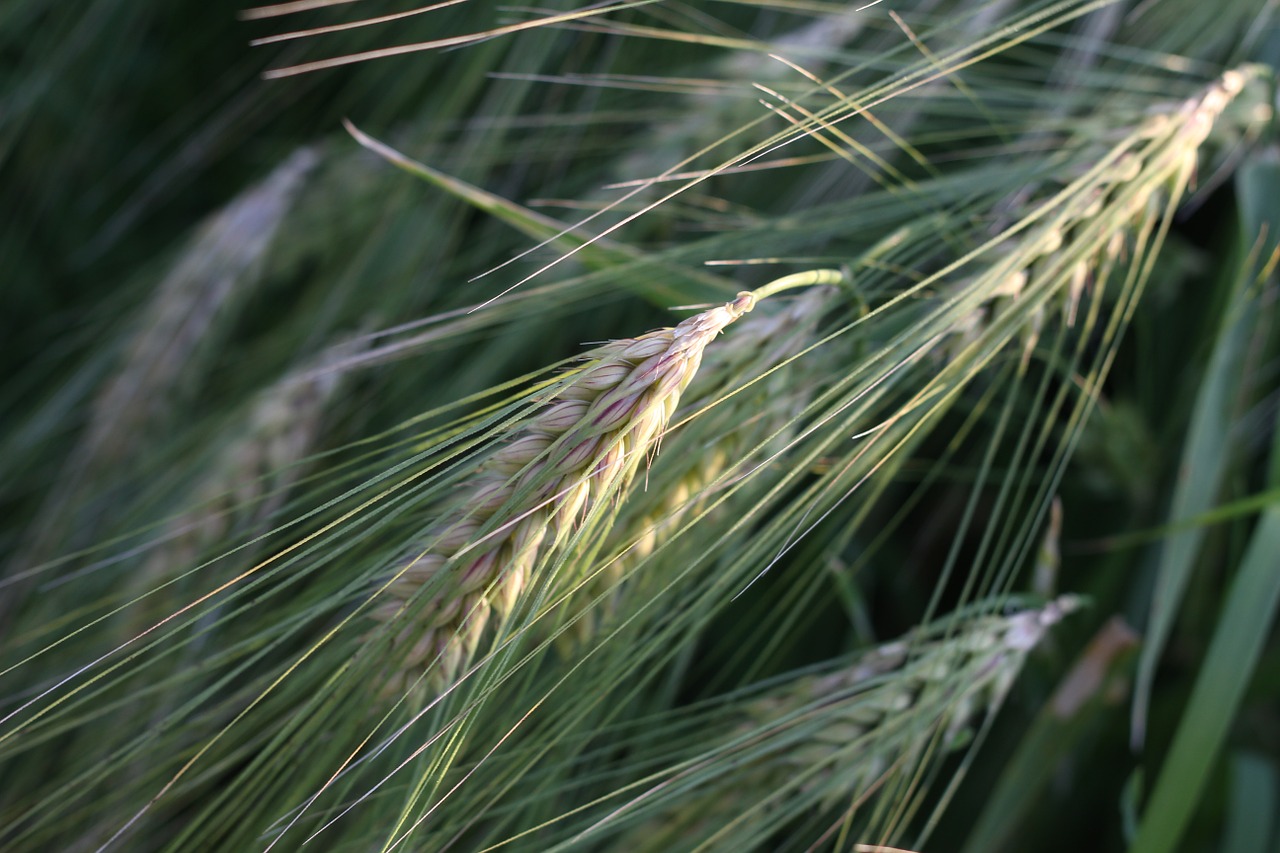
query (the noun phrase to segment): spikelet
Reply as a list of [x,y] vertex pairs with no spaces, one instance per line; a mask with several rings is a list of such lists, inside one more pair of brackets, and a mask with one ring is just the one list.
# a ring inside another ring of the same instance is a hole
[[944,750],[962,746],[975,721],[997,710],[1027,656],[1054,623],[1079,606],[1076,597],[1064,596],[1038,609],[1029,609],[1005,616],[979,616],[957,626],[883,645],[834,673],[801,677],[731,708],[699,742],[716,744],[679,766],[700,768],[701,786],[681,788],[683,771],[659,788],[671,801],[670,807],[650,812],[653,816],[628,830],[610,849],[632,851],[691,850],[705,844],[714,849],[743,849],[737,839],[763,840],[784,821],[802,812],[858,802],[882,785],[890,772],[910,774],[936,737]]
[[467,485],[457,508],[445,513],[424,544],[415,548],[387,590],[387,599],[372,614],[377,620],[395,623],[395,643],[408,649],[390,676],[390,690],[402,688],[427,670],[436,690],[453,681],[460,667],[473,657],[490,622],[507,617],[528,585],[534,571],[552,555],[587,514],[619,495],[655,449],[684,391],[697,372],[707,345],[766,295],[799,285],[835,283],[841,275],[830,270],[788,277],[692,317],[673,327],[603,345],[587,356],[587,366],[567,380],[554,397],[524,424],[510,441],[485,460]]

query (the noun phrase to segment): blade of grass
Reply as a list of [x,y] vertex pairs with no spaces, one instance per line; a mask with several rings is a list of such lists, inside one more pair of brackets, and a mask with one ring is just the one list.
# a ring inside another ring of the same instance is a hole
[[[534,239],[550,241],[577,251],[577,258],[590,270],[602,270],[626,264],[649,263],[640,251],[604,238],[587,239],[574,236],[562,223],[416,161],[382,142],[367,135],[348,120],[344,120],[344,127],[360,145],[374,152],[402,170],[427,181],[480,210],[493,216]],[[684,268],[679,270],[663,269],[664,275],[692,279],[699,287],[694,298],[711,300],[736,289],[732,282],[715,275]],[[667,305],[689,299],[689,288],[673,287],[659,279],[640,289],[641,295],[658,305]]]
[[[1212,511],[1232,454],[1232,443],[1227,440],[1235,416],[1243,366],[1254,328],[1261,313],[1258,294],[1250,289],[1254,281],[1253,265],[1247,260],[1238,267],[1229,302],[1197,396],[1179,467],[1179,476],[1168,514],[1171,519],[1188,519]],[[1169,537],[1160,548],[1144,648],[1140,660],[1133,705],[1131,742],[1136,750],[1144,741],[1155,670],[1167,643],[1205,534],[1204,529],[1192,528]]]
[[1275,763],[1260,755],[1252,753],[1239,753],[1233,758],[1231,777],[1231,797],[1225,837],[1222,844],[1222,853],[1265,853],[1276,848],[1276,815],[1280,812],[1280,774]]
[[[1280,506],[1273,505],[1262,513],[1233,581],[1190,698],[1142,819],[1130,853],[1163,853],[1176,849],[1186,825],[1192,818],[1270,632],[1280,601],[1280,578],[1276,555],[1280,553]],[[1244,166],[1238,176],[1241,186],[1242,234],[1262,236],[1253,253],[1264,261],[1264,273],[1271,271],[1275,241],[1274,223],[1280,220],[1280,206],[1275,195],[1259,194],[1251,189],[1280,182],[1280,167],[1257,158]],[[1280,440],[1273,447],[1270,486],[1280,481],[1280,464],[1276,463]],[[1243,286],[1254,283],[1252,262],[1241,266],[1239,281]],[[1247,345],[1247,339],[1220,342],[1215,360],[1224,349],[1239,350]],[[1143,661],[1154,667],[1154,655]]]
[[1175,850],[1205,788],[1214,763],[1232,724],[1280,602],[1280,574],[1276,565],[1276,554],[1280,554],[1280,508],[1273,507],[1263,515],[1234,581],[1186,711],[1183,716],[1168,757],[1163,766],[1130,853],[1164,853]]

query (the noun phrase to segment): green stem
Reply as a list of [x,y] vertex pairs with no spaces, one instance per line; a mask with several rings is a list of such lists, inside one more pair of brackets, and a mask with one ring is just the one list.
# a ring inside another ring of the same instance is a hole
[[823,285],[839,285],[847,282],[844,273],[838,270],[830,269],[818,269],[792,274],[775,280],[752,292],[752,296],[759,301],[783,291],[797,287]]

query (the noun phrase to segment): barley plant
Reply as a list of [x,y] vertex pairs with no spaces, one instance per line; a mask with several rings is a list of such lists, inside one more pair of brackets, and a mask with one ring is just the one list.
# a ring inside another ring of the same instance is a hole
[[1081,851],[1270,853],[1280,846],[1280,449],[1278,5],[1274,0],[923,0],[904,3],[642,1],[524,8],[470,0],[421,5],[325,0],[251,6],[15,0],[0,10],[0,177],[5,296],[0,325],[0,849],[7,851]]

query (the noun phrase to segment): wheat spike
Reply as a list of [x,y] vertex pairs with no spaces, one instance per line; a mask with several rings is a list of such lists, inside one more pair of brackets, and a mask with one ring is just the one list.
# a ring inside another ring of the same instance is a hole
[[[1126,250],[1129,236],[1140,230],[1142,222],[1163,217],[1169,199],[1177,200],[1194,174],[1202,150],[1215,130],[1233,141],[1256,130],[1259,116],[1248,108],[1256,98],[1249,85],[1263,78],[1257,65],[1226,72],[1199,95],[1177,103],[1144,118],[1117,142],[1115,132],[1090,128],[1087,135],[1109,143],[1087,146],[1086,168],[1091,174],[1052,201],[1054,209],[1036,226],[996,246],[982,256],[989,269],[978,276],[965,276],[947,287],[948,299],[967,308],[954,319],[937,352],[941,361],[954,361],[1003,315],[1016,309],[1026,314],[1022,329],[1024,365],[1038,342],[1046,311],[1045,292],[1058,293],[1066,323],[1076,324],[1083,295],[1100,270],[1107,270]],[[1223,121],[1224,114],[1235,101],[1244,101],[1237,114]],[[1029,190],[1021,190],[1010,206],[1021,209]],[[1029,310],[1017,304],[1029,298],[1039,301]],[[1109,223],[1104,230],[1093,226],[1099,221]]]
[[[603,345],[586,356],[587,365],[567,379],[556,395],[524,424],[510,442],[483,461],[456,507],[445,513],[424,545],[416,549],[388,588],[388,598],[372,614],[382,622],[396,622],[396,643],[410,648],[392,679],[393,689],[408,683],[428,668],[436,689],[453,681],[460,667],[473,656],[488,625],[510,613],[538,567],[559,547],[591,510],[620,494],[657,446],[683,392],[697,372],[706,346],[764,297],[795,286],[837,283],[840,272],[817,271],[788,277],[689,318],[673,327]],[[430,600],[409,608],[422,589],[430,589]]]
[[1023,610],[1008,616],[979,616],[947,631],[945,626],[881,646],[832,674],[801,677],[729,709],[698,742],[716,744],[685,764],[702,769],[702,787],[680,789],[680,773],[660,787],[671,787],[671,805],[624,834],[610,849],[633,851],[736,849],[730,839],[764,839],[784,821],[802,811],[860,802],[885,782],[890,771],[910,773],[910,766],[924,760],[929,743],[936,738],[944,750],[961,746],[976,720],[997,710],[1027,656],[1051,626],[1080,605],[1076,596],[1063,596],[1040,608]]
[[[823,287],[806,291],[781,310],[752,314],[727,334],[723,343],[707,354],[702,369],[681,402],[685,409],[716,420],[708,443],[705,432],[682,431],[668,438],[670,452],[665,457],[666,477],[656,464],[650,476],[651,488],[628,497],[628,505],[603,550],[608,556],[570,602],[569,613],[575,621],[559,645],[566,654],[593,638],[615,610],[623,591],[619,585],[708,503],[711,487],[751,468],[759,459],[753,456],[761,442],[784,430],[808,400],[813,384],[797,380],[793,370],[778,368],[812,343],[811,333],[831,303],[835,289]],[[608,600],[593,608],[582,608],[604,593]],[[774,444],[786,439],[780,434]]]
[[171,404],[184,376],[189,381],[190,362],[232,304],[258,277],[263,257],[308,176],[319,162],[319,154],[312,148],[299,148],[264,180],[208,219],[161,283],[126,351],[124,362],[92,405],[92,419],[85,440],[86,452],[93,464],[122,457],[133,451],[163,406]]
[[[194,488],[195,507],[167,523],[158,545],[128,583],[128,597],[140,596],[177,573],[194,568],[211,549],[225,544],[229,536],[258,531],[277,512],[303,469],[298,463],[312,450],[323,424],[325,412],[341,388],[345,364],[366,345],[360,338],[338,342],[289,372],[258,394],[242,423]],[[136,629],[149,617],[137,613],[129,624]]]

